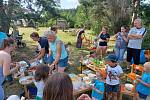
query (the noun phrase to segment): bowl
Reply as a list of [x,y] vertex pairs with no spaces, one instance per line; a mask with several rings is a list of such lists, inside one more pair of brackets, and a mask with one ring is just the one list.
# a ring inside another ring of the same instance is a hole
[[26,61],[22,61],[18,62],[21,67],[28,67],[28,65]]
[[128,91],[132,91],[132,90],[134,86],[135,85],[127,83],[126,82],[125,87]]

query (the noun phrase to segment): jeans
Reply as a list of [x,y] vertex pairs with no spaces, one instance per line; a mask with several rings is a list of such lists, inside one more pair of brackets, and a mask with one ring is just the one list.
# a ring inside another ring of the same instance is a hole
[[4,100],[4,91],[2,86],[0,84],[0,100]]
[[116,47],[115,54],[117,57],[118,61],[123,61],[124,54],[126,49],[123,49],[117,48]]

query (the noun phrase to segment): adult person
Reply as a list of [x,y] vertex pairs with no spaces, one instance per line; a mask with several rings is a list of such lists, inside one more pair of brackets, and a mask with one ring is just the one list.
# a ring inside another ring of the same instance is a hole
[[127,60],[128,64],[127,69],[131,68],[130,67],[131,61],[133,57],[134,64],[138,65],[140,62],[140,53],[141,49],[142,41],[147,31],[143,26],[142,28],[141,19],[135,19],[134,22],[134,27],[130,29],[128,36],[129,42],[128,40],[127,53]]
[[54,67],[55,65],[55,69],[57,65],[58,71],[59,72],[64,72],[65,69],[68,65],[68,54],[65,47],[64,43],[60,40],[58,39],[55,33],[56,32],[50,31],[45,32],[47,33],[46,36],[49,42],[49,45],[50,49],[48,49],[52,51],[50,51],[50,55],[52,55],[53,59],[53,61],[51,65],[50,66],[50,67]]
[[116,34],[116,38],[115,49],[115,53],[119,62],[122,62],[123,60],[124,54],[126,50],[128,39],[127,40],[127,35],[125,26],[122,26],[121,28],[121,32],[119,32]]
[[43,60],[43,63],[47,63],[47,56],[49,52],[49,44],[47,38],[42,37],[41,38],[37,32],[32,32],[34,33],[30,34],[30,37],[34,40],[32,41],[37,41],[39,44],[41,48],[38,55],[34,60],[35,61],[37,61],[41,59]]
[[82,33],[85,33],[85,28],[83,28],[79,30],[77,34],[77,37],[76,48],[81,48],[82,46],[82,41],[85,37],[86,36]]
[[101,56],[102,59],[103,55],[105,55],[107,50],[107,44],[109,40],[110,36],[108,33],[108,29],[105,25],[103,28],[102,26],[102,30],[99,34],[97,38],[98,44],[96,52],[96,54]]
[[15,45],[15,41],[13,39],[7,38],[9,39],[4,39],[2,43],[1,41],[0,48],[0,99],[3,100],[4,100],[4,91],[2,87],[3,81],[4,83],[4,78],[9,75],[15,72],[19,67],[19,66],[16,67],[12,69],[10,69],[11,61],[11,55],[10,54],[12,50],[13,52]]
[[52,26],[50,29],[50,30],[55,32],[57,35],[57,27],[56,26]]

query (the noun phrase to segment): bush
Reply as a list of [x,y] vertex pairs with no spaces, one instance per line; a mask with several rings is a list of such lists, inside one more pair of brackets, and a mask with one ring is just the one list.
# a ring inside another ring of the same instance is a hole
[[146,36],[145,36],[142,44],[142,48],[145,49],[150,49],[150,29],[148,29]]
[[48,27],[52,26],[56,24],[56,20],[55,19],[52,19],[48,20],[46,27],[47,26]]

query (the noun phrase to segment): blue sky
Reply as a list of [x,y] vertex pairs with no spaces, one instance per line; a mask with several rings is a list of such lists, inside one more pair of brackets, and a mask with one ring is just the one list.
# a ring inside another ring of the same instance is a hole
[[79,4],[78,0],[60,0],[61,4],[60,4],[62,9],[65,9],[76,8]]

